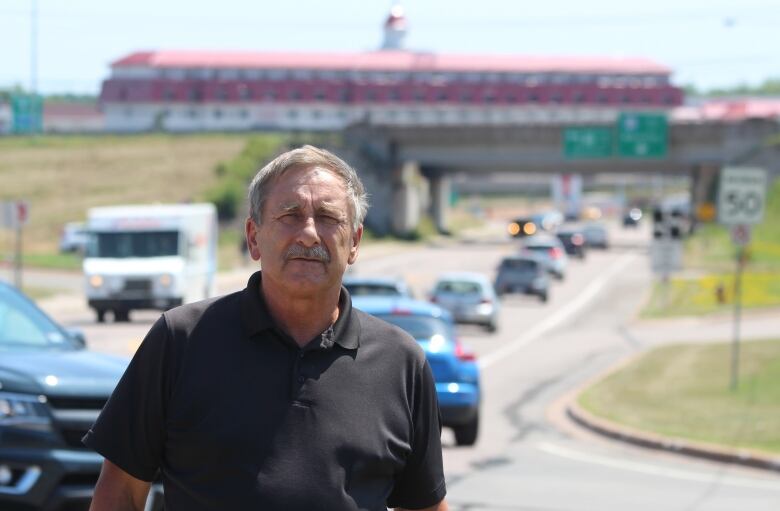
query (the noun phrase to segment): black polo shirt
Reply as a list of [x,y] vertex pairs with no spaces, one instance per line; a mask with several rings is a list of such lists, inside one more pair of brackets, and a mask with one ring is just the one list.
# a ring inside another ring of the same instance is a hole
[[136,478],[151,482],[159,470],[164,484],[166,509],[173,511],[222,510],[383,510],[387,507],[424,508],[440,502],[446,493],[442,466],[439,415],[434,382],[423,352],[410,335],[395,327],[351,307],[350,295],[342,288],[338,321],[302,348],[274,325],[259,291],[261,274],[252,275],[245,290],[219,298],[179,307],[163,314],[150,330],[93,428],[86,435],[83,442]]

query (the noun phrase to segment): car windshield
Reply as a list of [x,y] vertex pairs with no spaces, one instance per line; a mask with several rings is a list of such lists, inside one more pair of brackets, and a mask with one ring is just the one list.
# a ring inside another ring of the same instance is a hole
[[503,261],[501,267],[507,269],[515,270],[536,271],[538,264],[536,261],[528,259],[509,259]]
[[377,314],[376,316],[403,329],[416,339],[429,339],[438,334],[447,337],[452,337],[452,333],[451,329],[447,323],[441,319],[435,317],[414,315],[386,314]]
[[16,291],[9,287],[0,285],[0,349],[33,348],[70,348],[75,347],[64,331],[53,322],[40,310]]
[[528,250],[535,252],[546,252],[553,248],[552,246],[534,245],[536,246],[526,246],[525,248]]
[[476,282],[462,281],[442,281],[437,284],[436,289],[437,293],[469,294],[480,293],[481,289],[480,285]]
[[175,231],[139,231],[135,232],[93,232],[87,250],[87,257],[110,258],[154,257],[167,256],[176,256],[179,252],[179,233]]
[[390,284],[372,283],[344,283],[345,287],[351,296],[400,296],[401,294],[399,290],[394,286]]

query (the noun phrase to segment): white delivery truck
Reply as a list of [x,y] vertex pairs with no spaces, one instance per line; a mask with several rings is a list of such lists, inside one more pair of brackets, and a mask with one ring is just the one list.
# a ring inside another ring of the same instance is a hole
[[217,268],[217,238],[218,234],[216,208],[211,203],[167,205],[132,205],[91,208],[88,212],[87,227],[89,239],[83,265],[88,304],[96,312],[97,322],[104,322],[106,311],[112,311],[115,321],[129,321],[129,311],[136,309],[149,309],[166,310],[175,306],[215,295],[215,276]]

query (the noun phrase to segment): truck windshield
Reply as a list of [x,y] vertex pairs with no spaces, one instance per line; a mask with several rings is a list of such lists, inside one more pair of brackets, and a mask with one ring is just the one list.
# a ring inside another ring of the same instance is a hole
[[154,257],[179,255],[179,233],[175,231],[135,231],[133,232],[96,232],[92,233],[87,252],[87,257],[112,258]]

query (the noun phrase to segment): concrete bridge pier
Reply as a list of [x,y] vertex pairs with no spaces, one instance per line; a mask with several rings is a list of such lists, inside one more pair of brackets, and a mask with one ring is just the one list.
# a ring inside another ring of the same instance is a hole
[[408,236],[418,227],[426,193],[417,162],[404,162],[397,166],[393,172],[392,189],[392,204],[391,208],[392,230],[395,234],[402,236]]
[[431,196],[430,210],[435,225],[438,232],[444,234],[449,234],[449,218],[451,187],[451,178],[444,174],[438,173],[429,177]]

